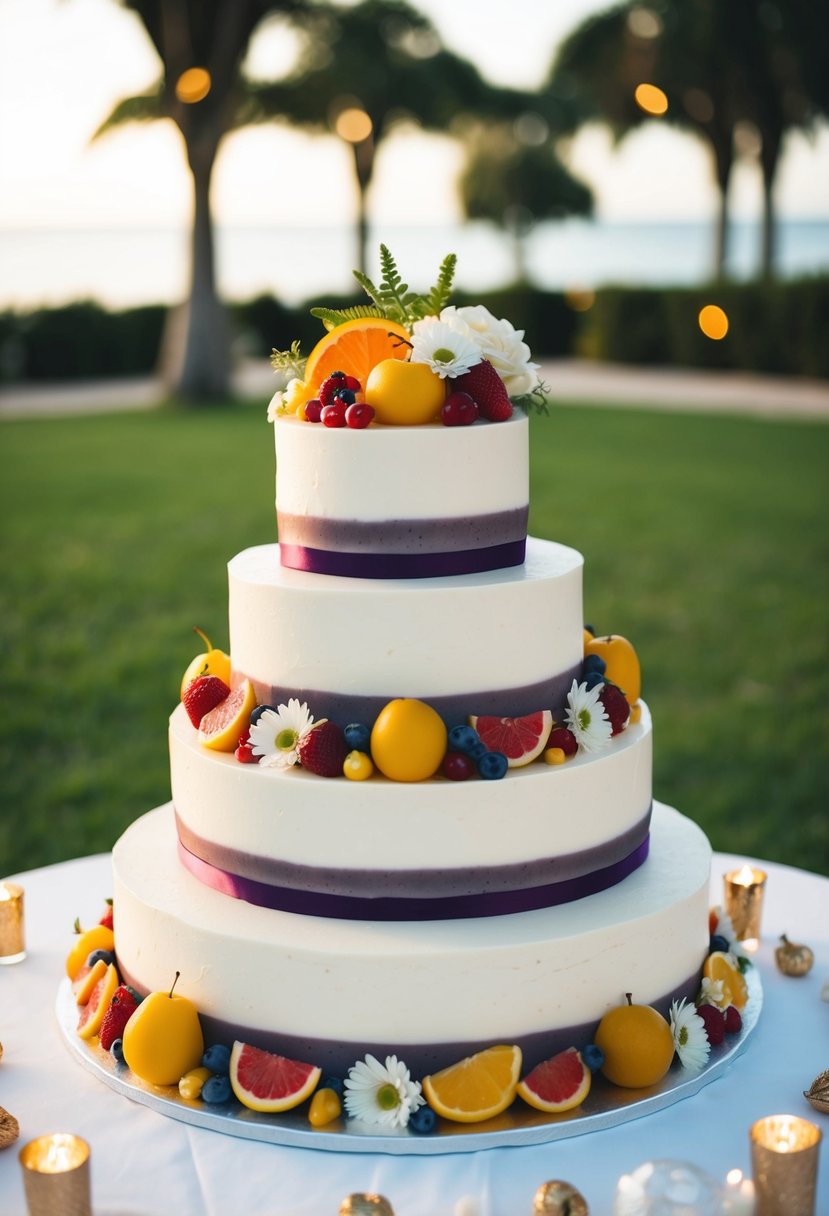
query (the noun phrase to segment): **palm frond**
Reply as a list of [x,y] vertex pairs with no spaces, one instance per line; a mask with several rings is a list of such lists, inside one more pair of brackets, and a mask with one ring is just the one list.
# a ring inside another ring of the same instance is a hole
[[109,131],[126,123],[154,121],[165,117],[163,106],[163,80],[159,79],[153,92],[124,98],[116,104],[108,116],[91,136],[92,142]]

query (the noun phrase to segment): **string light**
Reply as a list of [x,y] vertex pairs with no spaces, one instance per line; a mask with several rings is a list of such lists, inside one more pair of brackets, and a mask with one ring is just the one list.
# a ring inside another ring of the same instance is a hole
[[178,79],[175,86],[175,92],[178,100],[185,104],[194,104],[204,99],[210,91],[212,83],[210,73],[203,67],[193,67],[184,71]]
[[727,315],[721,307],[713,304],[708,304],[701,309],[698,316],[699,328],[706,337],[713,340],[720,340],[726,337],[729,327],[729,323]]
[[634,97],[637,105],[646,113],[656,116],[660,116],[666,113],[668,109],[668,98],[664,91],[657,86],[649,83],[641,83],[635,88]]

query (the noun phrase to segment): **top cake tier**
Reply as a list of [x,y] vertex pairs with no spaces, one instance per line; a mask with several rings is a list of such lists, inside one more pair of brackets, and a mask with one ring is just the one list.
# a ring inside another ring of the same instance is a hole
[[376,426],[360,431],[311,425],[291,416],[277,417],[274,428],[276,451],[276,508],[282,565],[321,574],[382,579],[438,577],[482,572],[520,565],[525,559],[529,495],[527,416],[518,410],[508,421],[495,424],[480,420],[470,427],[448,428],[439,424],[411,427]]

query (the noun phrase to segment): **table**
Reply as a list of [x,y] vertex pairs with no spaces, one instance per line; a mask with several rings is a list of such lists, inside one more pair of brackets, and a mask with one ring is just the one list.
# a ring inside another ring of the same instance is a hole
[[[761,947],[755,958],[764,985],[763,1017],[745,1049],[726,1072],[692,1098],[623,1126],[544,1145],[422,1157],[332,1153],[274,1146],[225,1136],[170,1120],[115,1093],[80,1066],[64,1044],[53,1009],[75,917],[93,924],[111,890],[109,854],[89,857],[14,876],[25,888],[28,958],[17,966],[0,967],[0,1040],[5,1048],[0,1070],[0,1103],[20,1120],[19,1144],[0,1152],[0,1216],[21,1216],[26,1211],[16,1149],[31,1138],[50,1131],[72,1131],[91,1143],[93,1200],[96,1216],[337,1216],[341,1199],[351,1192],[374,1191],[386,1195],[398,1216],[530,1216],[535,1189],[547,1179],[565,1179],[583,1191],[593,1216],[611,1216],[616,1180],[646,1160],[671,1159],[693,1162],[722,1180],[732,1167],[750,1175],[748,1128],[755,1119],[773,1113],[795,1113],[816,1121],[829,1140],[829,1117],[815,1112],[801,1094],[829,1064],[829,1004],[821,1000],[821,987],[829,978],[829,879],[765,861],[715,853],[712,869],[711,903],[722,902],[722,874],[748,861],[768,871]],[[779,974],[772,953],[782,932],[813,947],[817,961],[809,977],[795,979]],[[829,1213],[829,1148],[824,1144],[818,1182],[817,1213]]]

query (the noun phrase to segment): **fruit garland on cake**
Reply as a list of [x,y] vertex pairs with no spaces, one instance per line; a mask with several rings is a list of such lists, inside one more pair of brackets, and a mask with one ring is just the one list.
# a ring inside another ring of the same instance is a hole
[[245,678],[231,691],[230,656],[214,648],[200,629],[196,630],[209,648],[190,662],[181,684],[181,700],[201,743],[210,750],[234,753],[238,762],[285,770],[297,765],[323,778],[341,777],[360,782],[378,772],[391,781],[414,782],[441,776],[454,782],[476,777],[493,781],[540,758],[555,767],[581,752],[598,753],[640,717],[641,672],[638,657],[632,644],[620,635],[597,636],[586,626],[581,678],[572,681],[563,721],[556,722],[549,708],[516,718],[469,714],[467,722],[448,728],[434,707],[416,698],[397,697],[386,704],[372,723],[354,722],[342,725],[329,719],[315,720],[310,706],[291,697],[286,705],[259,705],[251,681]]
[[743,974],[750,965],[729,920],[720,908],[711,909],[709,950],[695,1002],[673,1001],[668,1019],[652,1006],[636,1003],[631,992],[600,1019],[590,1043],[560,1051],[522,1074],[522,1051],[517,1045],[495,1044],[430,1075],[414,1079],[404,1061],[392,1054],[381,1061],[370,1054],[355,1062],[345,1077],[325,1075],[316,1064],[286,1058],[243,1042],[205,1044],[196,1004],[174,991],[180,974],[171,977],[171,989],[142,995],[119,979],[111,903],[97,925],[83,932],[76,921],[77,940],[66,959],[66,970],[78,1008],[77,1034],[93,1049],[108,1052],[118,1068],[130,1070],[138,1079],[160,1087],[176,1087],[182,1100],[225,1109],[235,1101],[254,1111],[279,1114],[303,1106],[311,1127],[330,1128],[341,1119],[381,1131],[406,1128],[419,1135],[437,1130],[439,1117],[453,1123],[480,1124],[507,1110],[518,1099],[536,1110],[553,1115],[577,1109],[590,1094],[594,1072],[621,1089],[647,1091],[662,1081],[675,1063],[691,1075],[705,1066],[712,1048],[740,1032],[749,991]]
[[504,319],[495,318],[484,306],[456,307],[449,304],[457,257],[449,253],[441,264],[435,285],[425,294],[411,291],[400,275],[394,257],[385,245],[380,246],[382,278],[378,285],[358,270],[354,276],[371,302],[342,310],[326,308],[310,309],[328,331],[305,358],[296,340],[287,351],[273,351],[271,363],[288,384],[274,395],[268,409],[269,421],[288,414],[308,423],[359,430],[375,425],[424,425],[438,421],[449,427],[472,425],[478,421],[503,422],[512,416],[514,406],[546,408],[545,387],[538,379],[523,332]]

